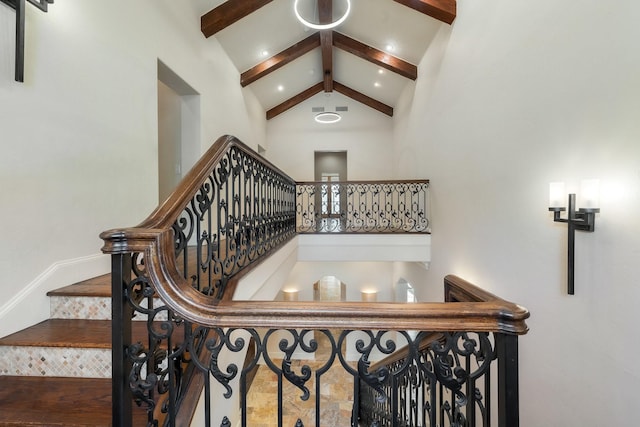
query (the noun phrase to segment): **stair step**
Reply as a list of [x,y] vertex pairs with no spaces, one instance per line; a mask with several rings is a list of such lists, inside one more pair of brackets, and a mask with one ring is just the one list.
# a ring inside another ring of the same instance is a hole
[[[61,377],[110,378],[111,374],[111,322],[103,320],[57,319],[50,319],[0,339],[0,375],[54,376]],[[146,341],[147,331],[145,322],[133,322],[133,341]]]
[[[76,319],[111,320],[111,275],[107,274],[70,285],[47,293],[50,298],[50,317],[56,319]],[[161,321],[168,319],[166,313],[160,313],[155,319]],[[138,314],[134,320],[139,321],[143,321],[147,320],[147,316]],[[154,307],[165,305],[159,299],[154,299]],[[146,306],[146,301],[143,301],[142,306]]]
[[111,298],[111,273],[99,276],[51,291],[46,294],[49,296],[61,296],[74,297],[78,296],[97,297],[104,297]]
[[[111,426],[111,379],[104,379],[0,376],[0,427],[29,426],[101,427]],[[146,426],[146,418],[145,413],[134,405],[134,426]]]
[[61,319],[78,319],[109,320],[111,317],[111,275],[107,274],[70,285],[47,293],[50,298],[50,317]]

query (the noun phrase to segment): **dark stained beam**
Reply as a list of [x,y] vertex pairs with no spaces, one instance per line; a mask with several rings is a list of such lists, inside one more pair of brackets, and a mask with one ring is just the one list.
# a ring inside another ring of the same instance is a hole
[[455,20],[457,11],[456,0],[393,0],[399,3],[432,17],[443,22],[450,24]]
[[244,87],[254,82],[260,78],[280,68],[321,45],[321,37],[319,31],[268,59],[260,63],[241,74],[241,86]]
[[[322,30],[320,36],[322,59],[323,74],[324,92],[333,92],[333,31],[329,30]],[[320,24],[327,24],[331,22],[333,18],[333,0],[318,0],[318,15]]]
[[201,17],[201,30],[205,37],[209,37],[259,9],[274,0],[228,0],[219,6],[213,9]]
[[365,105],[366,105],[382,113],[392,117],[393,115],[393,108],[385,104],[367,96],[344,85],[334,80],[334,90]]
[[324,82],[320,82],[315,85],[298,94],[266,112],[266,119],[269,120],[284,112],[293,107],[315,95],[323,91],[324,86]]
[[389,54],[385,52],[372,47],[358,41],[340,33],[333,32],[333,44],[337,47],[386,69],[410,79],[417,80],[417,66]]

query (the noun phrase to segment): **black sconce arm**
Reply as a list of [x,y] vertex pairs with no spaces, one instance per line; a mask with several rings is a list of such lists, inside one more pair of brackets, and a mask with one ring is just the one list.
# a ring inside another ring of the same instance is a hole
[[575,207],[576,203],[576,194],[569,194],[567,218],[562,218],[560,214],[566,210],[564,207],[549,207],[549,211],[554,212],[554,222],[568,223],[568,293],[573,296],[574,292],[574,274],[575,252],[575,230],[593,232],[595,228],[595,214],[601,211],[599,208],[581,208],[576,211]]

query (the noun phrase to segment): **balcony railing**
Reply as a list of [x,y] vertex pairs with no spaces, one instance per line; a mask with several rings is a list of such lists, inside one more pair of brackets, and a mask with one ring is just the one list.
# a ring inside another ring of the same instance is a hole
[[[273,425],[320,425],[328,405],[322,391],[328,369],[341,369],[354,393],[346,419],[334,425],[354,425],[384,422],[380,417],[368,421],[362,414],[360,384],[368,384],[377,403],[392,401],[394,391],[387,388],[404,366],[412,366],[431,379],[433,386],[452,390],[450,395],[439,394],[436,424],[428,424],[423,416],[424,425],[473,426],[462,423],[460,402],[477,386],[471,368],[458,362],[469,352],[475,356],[475,363],[498,360],[498,427],[518,427],[517,370],[517,336],[526,332],[527,310],[497,298],[474,300],[458,298],[456,303],[422,303],[418,304],[325,302],[237,301],[231,300],[240,278],[246,271],[294,236],[301,221],[295,216],[297,191],[294,181],[231,136],[219,139],[184,179],[174,193],[139,226],[103,232],[104,252],[112,255],[113,354],[113,425],[130,426],[134,412],[144,411],[149,425],[190,426],[195,411],[196,425],[215,426],[248,425],[247,379],[259,363],[275,375],[277,386],[273,403],[277,408]],[[369,205],[398,203],[409,207],[426,231],[426,192],[413,199],[427,183],[405,185],[398,190],[365,191],[369,194],[394,194],[387,202],[362,202]],[[374,357],[394,354],[403,346],[409,349],[411,363],[402,363],[400,368],[371,368]],[[147,323],[147,337],[142,342],[132,337],[132,325],[135,320]],[[439,338],[432,357],[419,352],[420,346],[435,333]],[[204,389],[204,408],[197,413],[195,404]],[[318,355],[320,341],[325,342],[324,360]],[[474,289],[456,292],[461,295],[475,293]],[[398,222],[393,230],[407,232]],[[413,425],[395,421],[387,425]],[[403,212],[393,207],[382,211]],[[315,362],[296,362],[296,358]],[[374,225],[372,231],[383,231]],[[445,424],[445,416],[453,417]]]
[[296,184],[296,227],[298,233],[399,233],[420,233],[429,231],[428,206],[429,180],[414,180],[410,181],[359,181],[337,182],[304,182]]

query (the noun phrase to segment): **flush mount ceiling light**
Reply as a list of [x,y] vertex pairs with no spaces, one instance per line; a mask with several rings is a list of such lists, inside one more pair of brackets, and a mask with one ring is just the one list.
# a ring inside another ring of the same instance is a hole
[[314,118],[316,122],[324,124],[328,124],[335,123],[341,120],[341,115],[335,112],[323,112],[316,114]]
[[350,12],[351,6],[350,0],[346,0],[346,10],[342,17],[333,22],[326,24],[313,23],[303,18],[299,11],[299,0],[295,0],[294,5],[294,11],[297,18],[302,24],[310,28],[318,30],[325,30],[330,29],[336,27],[344,22],[347,18]]

